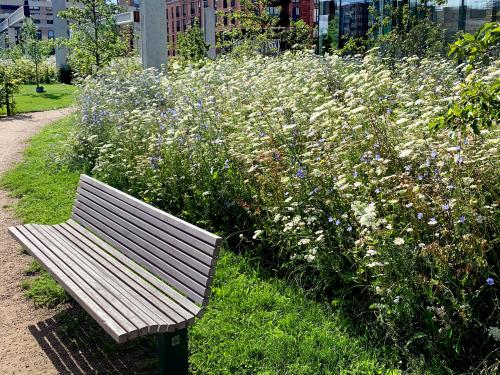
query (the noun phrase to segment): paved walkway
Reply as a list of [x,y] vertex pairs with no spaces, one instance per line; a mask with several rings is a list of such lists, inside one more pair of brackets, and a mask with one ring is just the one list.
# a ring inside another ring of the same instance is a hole
[[[35,309],[32,302],[25,298],[20,287],[20,283],[24,276],[23,272],[32,259],[28,256],[20,253],[20,248],[7,232],[7,227],[16,223],[12,210],[8,209],[16,202],[4,191],[0,190],[0,374],[4,375],[17,374],[42,374],[47,375],[60,373],[49,359],[37,340],[28,328],[53,316],[55,311],[46,309]],[[26,141],[44,126],[70,112],[66,109],[21,115],[9,118],[0,118],[0,176],[22,158],[22,153],[26,146]]]

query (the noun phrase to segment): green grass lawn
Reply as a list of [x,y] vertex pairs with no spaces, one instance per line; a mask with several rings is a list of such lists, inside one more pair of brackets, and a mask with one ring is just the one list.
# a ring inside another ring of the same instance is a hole
[[[250,261],[224,249],[219,261],[210,304],[204,317],[189,329],[190,369],[193,374],[276,374],[373,374],[436,373],[417,360],[412,364],[399,364],[396,352],[376,341],[368,329],[357,326],[333,306],[308,300],[300,290],[289,286],[283,281],[263,276]],[[24,222],[55,223],[63,221],[69,217],[79,176],[78,172],[55,167],[53,156],[60,148],[72,126],[71,116],[47,127],[33,139],[25,154],[25,160],[1,179],[1,185],[11,190],[20,200],[15,209]],[[124,349],[115,345],[85,312],[78,314],[68,313],[57,316],[61,329],[74,332],[70,327],[94,327],[91,341],[107,352],[120,352],[120,360],[130,357],[135,370],[145,373],[142,364],[153,374],[156,363],[156,356],[151,338],[135,340]],[[51,305],[66,300],[67,296],[48,275],[33,265],[26,272],[37,275],[24,283],[28,295],[40,304]],[[70,346],[81,338],[70,340]]]
[[[35,112],[68,107],[73,103],[74,99],[73,94],[76,90],[76,86],[61,84],[46,84],[42,86],[47,90],[43,93],[35,93],[36,85],[21,85],[19,92],[15,96],[15,112],[18,113]],[[0,116],[6,114],[6,108],[0,110]]]

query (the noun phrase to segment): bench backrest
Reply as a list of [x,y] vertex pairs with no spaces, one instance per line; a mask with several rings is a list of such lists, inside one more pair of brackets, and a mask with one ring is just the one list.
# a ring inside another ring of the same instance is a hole
[[153,207],[114,188],[85,175],[81,175],[75,203],[73,209],[72,218],[86,228],[91,231],[173,287],[195,303],[206,305],[210,294],[210,286],[213,276],[221,238]]

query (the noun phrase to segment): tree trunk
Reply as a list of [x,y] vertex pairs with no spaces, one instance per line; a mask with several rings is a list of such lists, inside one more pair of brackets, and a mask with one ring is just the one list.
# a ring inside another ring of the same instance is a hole
[[35,61],[36,78],[36,82],[37,88],[38,90],[40,86],[39,85],[39,66],[38,61]]
[[5,82],[5,96],[6,106],[7,116],[11,116],[12,114],[10,103],[10,99],[9,90],[7,82]]

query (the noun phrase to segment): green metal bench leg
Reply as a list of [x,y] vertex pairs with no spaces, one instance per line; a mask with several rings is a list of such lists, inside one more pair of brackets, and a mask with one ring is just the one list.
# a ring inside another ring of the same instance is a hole
[[188,344],[187,327],[181,330],[173,333],[158,334],[159,361],[160,375],[188,375]]

